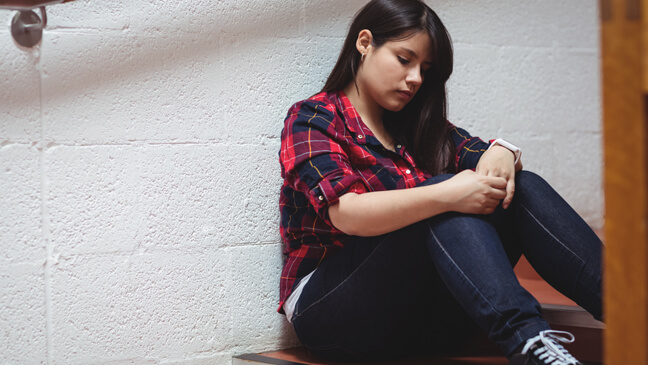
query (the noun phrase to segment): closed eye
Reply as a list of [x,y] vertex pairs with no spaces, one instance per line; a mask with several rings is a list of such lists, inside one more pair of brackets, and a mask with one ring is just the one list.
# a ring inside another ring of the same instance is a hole
[[400,63],[404,65],[406,65],[410,63],[410,61],[400,56],[397,56]]

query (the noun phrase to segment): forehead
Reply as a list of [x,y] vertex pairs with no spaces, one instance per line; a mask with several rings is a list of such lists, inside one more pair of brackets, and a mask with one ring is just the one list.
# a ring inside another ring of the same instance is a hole
[[425,31],[420,31],[404,39],[389,41],[384,44],[393,49],[409,53],[413,56],[423,59],[428,62],[432,62],[431,55],[431,45],[432,43],[429,35]]

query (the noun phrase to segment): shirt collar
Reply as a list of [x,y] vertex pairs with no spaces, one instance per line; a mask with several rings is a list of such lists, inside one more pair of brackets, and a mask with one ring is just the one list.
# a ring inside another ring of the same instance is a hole
[[357,143],[360,144],[365,144],[367,140],[367,136],[375,137],[369,128],[365,125],[357,111],[344,92],[341,90],[333,95],[334,100],[337,106],[342,112],[344,118],[344,122],[351,132],[355,134]]

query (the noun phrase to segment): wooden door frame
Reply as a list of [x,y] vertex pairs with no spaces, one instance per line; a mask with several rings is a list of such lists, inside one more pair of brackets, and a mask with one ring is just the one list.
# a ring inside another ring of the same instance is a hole
[[648,0],[600,0],[603,98],[604,179],[606,208],[605,213],[605,237],[606,245],[604,265],[604,318],[606,323],[604,357],[606,364],[648,364],[648,137],[646,110],[648,95]]

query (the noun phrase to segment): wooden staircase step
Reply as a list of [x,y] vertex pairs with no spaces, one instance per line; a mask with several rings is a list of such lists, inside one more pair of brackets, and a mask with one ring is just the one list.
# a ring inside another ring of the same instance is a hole
[[[331,362],[316,358],[303,347],[298,347],[269,353],[241,355],[233,359],[233,365],[267,364],[284,365],[351,365],[351,363]],[[378,363],[370,363],[373,365],[409,365],[452,364],[456,365],[467,364],[485,364],[504,365],[508,364],[507,358],[503,357],[491,356],[493,357],[474,357],[470,358],[464,357],[449,358],[427,357],[416,358],[405,360],[392,362]]]

